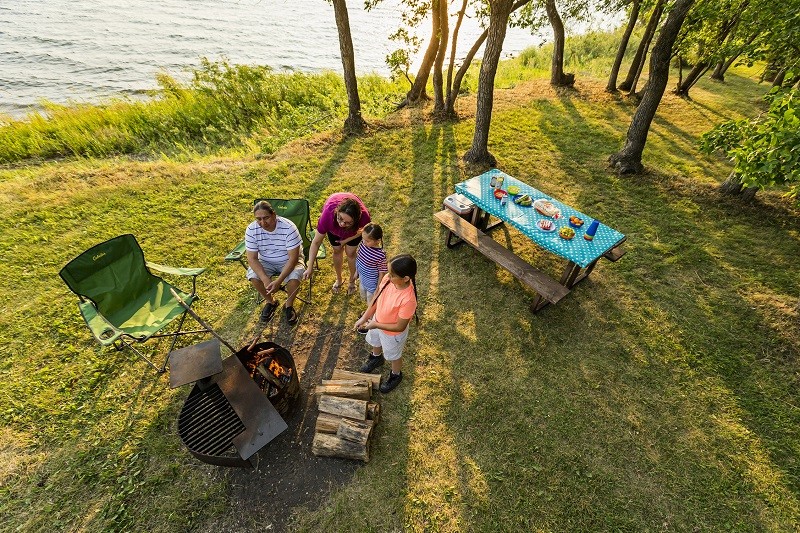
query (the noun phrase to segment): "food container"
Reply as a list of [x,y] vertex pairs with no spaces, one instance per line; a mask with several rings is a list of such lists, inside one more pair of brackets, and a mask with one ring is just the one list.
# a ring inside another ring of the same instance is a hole
[[446,197],[443,202],[443,207],[452,211],[459,215],[464,215],[471,214],[474,208],[474,203],[466,197],[457,193],[456,194],[452,194]]

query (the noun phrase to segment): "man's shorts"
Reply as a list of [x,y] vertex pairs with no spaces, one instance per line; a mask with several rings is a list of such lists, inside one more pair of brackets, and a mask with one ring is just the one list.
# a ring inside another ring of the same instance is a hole
[[[329,232],[327,234],[329,242],[333,246],[341,246],[339,238]],[[357,247],[362,239],[361,234],[359,236],[350,241],[346,242],[346,246],[351,247]]]
[[401,358],[403,349],[409,333],[408,326],[403,332],[398,335],[390,335],[377,328],[368,330],[366,337],[366,341],[370,346],[377,347],[381,347],[383,351],[383,357],[389,361],[397,360]]
[[[271,277],[279,275],[286,263],[282,264],[269,263],[259,259],[259,260],[267,275]],[[299,260],[293,271],[285,278],[284,282],[287,282],[291,280],[296,280],[301,281],[305,270],[305,264]],[[248,280],[258,279],[258,277],[252,269],[248,267],[246,276]]]

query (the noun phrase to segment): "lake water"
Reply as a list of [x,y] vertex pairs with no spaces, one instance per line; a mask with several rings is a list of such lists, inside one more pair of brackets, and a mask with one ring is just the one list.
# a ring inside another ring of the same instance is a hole
[[[165,71],[180,79],[204,57],[214,60],[225,58],[234,63],[263,64],[279,69],[314,71],[326,69],[342,71],[333,7],[323,0],[3,0],[0,4],[0,112],[19,118],[34,108],[38,100],[92,102],[109,96],[138,94],[155,86],[155,73]],[[387,0],[372,12],[364,12],[361,2],[349,1],[349,8],[357,68],[360,73],[370,72],[388,73],[385,56],[398,46],[387,37],[400,25],[399,0]],[[544,40],[532,36],[528,30],[510,29],[504,48],[505,54],[515,54]],[[464,55],[481,31],[476,19],[466,19],[459,40],[460,57]],[[422,30],[429,31],[429,21]]]

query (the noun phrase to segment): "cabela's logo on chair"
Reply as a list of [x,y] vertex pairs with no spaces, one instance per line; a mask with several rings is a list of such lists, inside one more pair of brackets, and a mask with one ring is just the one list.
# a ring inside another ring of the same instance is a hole
[[104,252],[102,252],[92,257],[93,261],[96,261],[101,258],[105,256],[107,254]]

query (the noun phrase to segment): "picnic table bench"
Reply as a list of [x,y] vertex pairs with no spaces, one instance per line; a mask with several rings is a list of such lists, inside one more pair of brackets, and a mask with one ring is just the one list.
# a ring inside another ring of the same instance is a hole
[[445,209],[434,214],[435,218],[451,231],[456,236],[508,271],[524,284],[531,288],[550,303],[556,303],[570,292],[568,288],[558,283],[549,276],[534,267],[495,241],[488,235],[450,210]]

